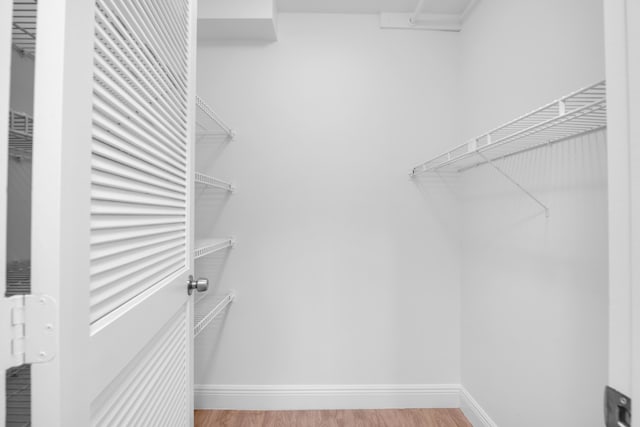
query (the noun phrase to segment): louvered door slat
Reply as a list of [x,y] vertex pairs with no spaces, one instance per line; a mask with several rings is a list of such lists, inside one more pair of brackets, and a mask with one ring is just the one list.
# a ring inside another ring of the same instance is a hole
[[[177,131],[184,133],[185,129],[184,124],[179,121],[180,117],[173,111],[166,109],[164,103],[159,101],[160,95],[156,93],[154,88],[148,82],[144,81],[141,75],[129,61],[122,57],[118,56],[110,49],[103,44],[106,37],[100,29],[95,32],[97,37],[94,47],[95,54],[94,65],[103,72],[117,82],[119,86],[129,87],[131,91],[137,93],[150,108],[155,113],[160,115]],[[117,80],[115,76],[120,77]]]
[[157,225],[180,224],[184,224],[184,217],[180,216],[166,216],[161,215],[153,216],[136,216],[124,215],[120,216],[116,215],[103,216],[95,215],[91,219],[91,229],[94,231],[92,237],[101,231],[125,228],[128,229],[133,229],[141,227]]
[[[164,0],[160,0],[159,2],[167,13],[164,15],[169,19],[171,27],[175,28],[180,31],[186,31],[188,24],[188,17],[184,14],[184,10],[178,10],[173,2]],[[148,4],[149,2],[145,0],[143,4]],[[178,39],[179,44],[182,41]]]
[[127,255],[142,253],[145,249],[158,247],[158,245],[173,243],[180,239],[183,230],[179,230],[175,232],[156,235],[138,239],[112,242],[94,246],[92,249],[95,255],[91,262],[100,261],[105,258],[116,258],[121,257],[124,262],[124,257]]
[[[154,51],[167,66],[164,70],[170,72],[164,75],[174,83],[186,87],[186,69],[184,65],[185,51],[185,45],[176,41],[175,35],[171,30],[174,27],[156,16],[154,8],[146,8],[143,2],[124,2],[116,0],[113,4],[119,4],[121,13],[126,14],[132,17],[136,18],[132,27],[140,38],[156,50]],[[170,57],[167,51],[178,52],[176,57]],[[159,31],[166,28],[169,29],[168,31]]]
[[147,1],[96,0],[95,31],[91,210],[90,321],[94,322],[120,307],[187,264],[187,230],[186,226],[188,177],[187,173],[188,59],[189,34],[188,29],[189,3],[185,0],[155,2]]
[[[143,370],[141,370],[131,379],[130,388],[138,391],[140,395],[149,395],[162,379],[161,376],[150,375],[151,372],[164,368],[170,371],[175,371],[174,367],[179,358],[174,357],[177,352],[176,345],[179,345],[180,339],[180,330],[175,330],[172,334],[167,337],[167,345],[169,348],[165,349],[159,357],[153,358],[148,362],[150,364]],[[131,423],[132,413],[136,412],[137,407],[135,399],[120,399],[111,409],[111,416],[105,425],[135,425]]]
[[[96,401],[92,407],[92,415],[91,424],[95,426],[177,426],[186,425],[186,411],[182,411],[178,414],[171,412],[177,402],[183,405],[186,398],[186,369],[184,348],[187,340],[187,324],[185,316],[181,315],[171,320],[142,352]],[[160,414],[161,418],[149,423],[152,416]],[[158,375],[159,371],[167,375]]]
[[117,94],[123,102],[127,103],[143,118],[150,117],[153,121],[154,125],[158,126],[160,130],[171,137],[180,139],[184,136],[175,128],[168,115],[164,114],[153,107],[152,103],[141,94],[139,88],[135,85],[131,85],[131,80],[127,81],[127,77],[118,72],[114,72],[102,56],[96,56],[94,59],[94,78],[97,83],[114,92],[118,90]]
[[109,131],[111,122],[120,125],[120,134],[127,140],[134,140],[140,145],[138,146],[149,154],[153,154],[169,165],[185,163],[185,156],[178,146],[169,141],[164,141],[159,134],[150,126],[142,126],[133,113],[114,99],[99,86],[95,88],[96,96],[94,99],[94,117],[101,118],[107,125],[103,127]]
[[177,262],[180,258],[180,253],[184,248],[171,244],[169,245],[158,245],[153,249],[158,251],[147,251],[146,256],[141,253],[139,258],[131,262],[131,258],[121,257],[120,264],[113,264],[111,269],[105,272],[101,272],[91,275],[91,290],[96,292],[97,300],[103,301],[107,296],[111,296],[126,289],[126,280],[136,284],[138,279],[153,275],[150,274],[151,268],[156,268],[158,271],[165,267],[164,262],[170,259]]
[[96,3],[98,10],[103,13],[97,20],[99,25],[108,35],[112,42],[116,44],[119,52],[125,55],[136,67],[140,72],[144,72],[146,79],[150,79],[149,84],[155,87],[160,94],[177,110],[184,107],[185,99],[176,93],[175,87],[169,82],[164,74],[164,66],[160,65],[151,57],[147,56],[146,47],[140,45],[139,40],[132,40],[132,34],[120,24],[126,19],[117,14],[117,9],[106,6],[104,1],[98,0]]
[[183,202],[185,200],[184,195],[178,192],[166,190],[160,187],[143,182],[134,181],[132,177],[126,178],[115,174],[111,174],[95,168],[94,183],[103,187],[113,188],[121,190],[132,191],[165,198]]
[[105,158],[99,155],[94,155],[92,162],[92,169],[98,173],[104,172],[111,175],[115,179],[125,179],[131,182],[148,185],[160,191],[165,191],[173,194],[184,195],[184,185],[176,185],[167,181],[133,168],[129,167],[111,159]]
[[139,238],[148,236],[152,236],[180,231],[181,233],[187,225],[178,217],[172,217],[160,218],[155,224],[148,220],[144,220],[138,223],[128,223],[125,218],[109,217],[104,221],[94,220],[92,229],[91,244],[99,244]]
[[91,289],[90,302],[92,309],[90,315],[91,322],[98,320],[113,311],[112,307],[117,304],[120,306],[122,300],[129,302],[138,295],[150,288],[149,283],[155,283],[165,278],[179,269],[184,264],[184,260],[179,256],[181,251],[180,249],[150,262],[139,263],[146,271],[139,271],[135,274],[131,274],[114,277],[110,280],[101,282],[96,288]]
[[97,5],[103,12],[101,21],[98,21],[100,25],[111,38],[120,48],[121,52],[125,54],[134,64],[138,63],[138,68],[142,67],[154,80],[150,83],[158,88],[162,92],[168,92],[164,94],[170,102],[175,103],[179,106],[181,99],[184,103],[183,94],[177,93],[170,93],[174,86],[170,81],[166,73],[166,64],[160,63],[157,56],[158,52],[149,52],[150,46],[148,42],[144,42],[138,39],[138,35],[131,32],[130,28],[124,25],[125,21],[129,25],[138,25],[126,17],[110,2],[98,0]]
[[153,196],[143,192],[132,190],[123,190],[118,188],[101,186],[101,185],[94,184],[91,191],[91,195],[94,200],[111,201],[121,203],[126,203],[134,205],[141,205],[151,207],[181,208],[184,204],[184,200],[177,200],[172,197]]
[[[96,257],[91,260],[90,269],[90,273],[94,279],[109,272],[112,275],[119,271],[131,271],[139,266],[140,261],[148,259],[150,260],[159,258],[165,254],[176,250],[176,248],[181,249],[178,245],[181,243],[181,236],[178,235],[171,239],[158,240],[151,244],[139,247],[134,250],[123,250],[106,257]],[[97,284],[100,279],[96,279]]]
[[[169,98],[162,88],[156,84],[155,78],[147,68],[139,63],[128,50],[120,51],[120,46],[127,49],[118,33],[114,33],[103,20],[98,20],[99,25],[96,28],[96,37],[95,46],[96,54],[106,60],[115,72],[119,72],[131,78],[130,84],[133,88],[137,88],[147,96],[149,101],[159,109],[172,117],[177,127],[186,133],[186,123],[182,120],[178,109],[173,108],[175,101]],[[115,43],[112,37],[116,39]]]
[[[186,78],[184,65],[184,48],[177,47],[167,35],[172,32],[172,27],[159,25],[158,23],[154,23],[154,13],[157,7],[154,7],[149,10],[144,10],[141,2],[124,2],[116,0],[109,0],[114,7],[118,8],[121,15],[129,17],[132,24],[129,30],[139,38],[146,49],[142,49],[143,54],[149,55],[151,60],[157,59],[164,73],[160,76],[166,80],[166,84],[172,85],[178,87],[186,87]],[[167,52],[173,52],[173,56]],[[159,31],[161,29],[166,31]]]
[[105,132],[101,128],[94,126],[93,130],[94,138],[94,143],[92,147],[95,161],[96,155],[110,160],[120,165],[131,169],[132,172],[139,171],[164,180],[183,188],[185,187],[185,183],[180,175],[170,173],[166,171],[166,166],[137,148],[126,142],[119,139],[111,133]]
[[98,84],[94,86],[94,90],[101,100],[105,102],[102,106],[107,108],[110,106],[115,108],[106,110],[106,115],[112,119],[115,114],[124,115],[130,121],[132,130],[138,133],[148,135],[148,142],[154,149],[158,148],[160,152],[175,161],[184,162],[185,158],[185,152],[180,139],[167,134],[162,131],[160,123],[153,121],[149,121],[147,117],[141,116],[131,105],[124,101],[121,96],[117,97],[113,95],[113,89],[108,89],[104,85]]
[[120,202],[105,200],[93,199],[91,214],[108,215],[142,215],[146,216],[153,215],[178,215],[182,213],[183,209],[179,207],[174,208],[170,207],[151,206],[142,204]]

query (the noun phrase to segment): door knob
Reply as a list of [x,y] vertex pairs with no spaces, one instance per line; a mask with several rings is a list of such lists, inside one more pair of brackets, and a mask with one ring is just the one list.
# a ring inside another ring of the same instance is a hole
[[188,282],[188,294],[191,295],[195,289],[198,292],[204,292],[208,290],[209,284],[209,280],[206,278],[198,278],[197,280],[190,274]]

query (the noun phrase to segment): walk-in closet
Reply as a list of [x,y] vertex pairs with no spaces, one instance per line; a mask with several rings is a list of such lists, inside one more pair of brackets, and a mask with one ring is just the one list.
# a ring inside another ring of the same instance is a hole
[[9,119],[0,124],[0,236],[5,292],[0,300],[1,424],[9,427],[164,426],[632,427],[634,401],[640,400],[640,189],[640,149],[634,142],[640,134],[640,4],[630,0],[9,0],[0,4],[0,114]]

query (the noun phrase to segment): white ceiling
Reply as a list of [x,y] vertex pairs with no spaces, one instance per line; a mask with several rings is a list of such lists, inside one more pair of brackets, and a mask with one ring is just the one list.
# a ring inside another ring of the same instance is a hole
[[[419,0],[276,0],[279,12],[333,13],[371,13],[388,12],[392,13],[413,12],[418,4]],[[423,13],[428,14],[453,14],[460,15],[466,8],[471,0],[425,0],[424,4]]]

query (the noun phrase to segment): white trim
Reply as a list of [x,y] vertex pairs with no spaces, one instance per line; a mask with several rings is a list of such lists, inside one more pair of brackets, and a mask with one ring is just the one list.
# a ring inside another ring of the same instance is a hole
[[461,385],[456,384],[414,384],[410,385],[248,385],[244,386],[232,385],[194,385],[196,409],[273,410],[363,409],[402,408],[460,408]]
[[453,14],[421,14],[412,22],[412,13],[380,13],[380,29],[422,30],[431,31],[447,31],[458,32],[462,30],[461,16]]
[[471,395],[465,387],[461,387],[460,392],[460,408],[464,414],[474,427],[497,427],[497,425],[489,416],[479,404]]

